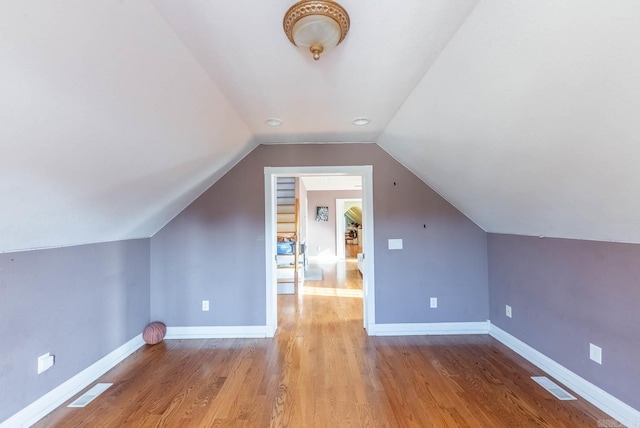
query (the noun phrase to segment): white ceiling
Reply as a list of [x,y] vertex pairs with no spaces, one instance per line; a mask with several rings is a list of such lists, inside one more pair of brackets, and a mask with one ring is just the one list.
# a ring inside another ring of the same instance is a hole
[[[260,142],[278,142],[375,141],[475,6],[478,0],[403,0],[401,8],[393,1],[340,0],[351,18],[351,28],[345,40],[335,49],[325,54],[316,63],[308,52],[303,52],[289,42],[282,28],[283,16],[294,0],[260,1],[253,0],[213,1],[189,0],[184,1],[154,0],[155,5],[204,69],[217,84]],[[357,117],[367,117],[372,121],[367,127],[356,127],[350,122]],[[282,119],[283,125],[277,128],[269,128],[264,122],[271,117]]]
[[148,1],[15,1],[2,1],[0,8],[0,194],[3,209],[0,214],[0,251],[78,244],[150,236],[220,176],[227,164],[256,145],[251,132],[217,87]]
[[[640,1],[594,0],[515,2],[503,0],[465,0],[341,1],[351,16],[351,31],[343,43],[316,62],[289,43],[281,28],[282,16],[294,0],[263,1],[251,0],[96,0],[88,3],[69,0],[4,0],[0,7],[0,251],[5,251],[151,236],[259,142],[376,142],[487,231],[640,243],[640,200],[635,196],[640,180],[640,25]],[[354,127],[350,121],[364,115],[372,120],[367,127]],[[282,118],[283,126],[272,129],[264,124],[268,117]]]
[[492,232],[640,243],[640,132],[640,1],[602,1],[564,0],[560,1],[483,1],[461,28],[404,104],[379,140],[380,144],[485,230]]

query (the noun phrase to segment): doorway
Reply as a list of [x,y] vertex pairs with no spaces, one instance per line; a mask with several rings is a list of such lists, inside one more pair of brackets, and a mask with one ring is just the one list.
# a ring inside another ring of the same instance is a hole
[[364,264],[363,281],[363,327],[371,332],[375,324],[375,288],[373,235],[374,237],[373,218],[372,165],[364,166],[335,166],[313,167],[265,167],[265,250],[266,327],[268,337],[275,335],[277,327],[277,289],[276,266],[276,222],[275,193],[277,177],[297,177],[326,175],[331,176],[341,175],[358,176],[362,177],[362,219]]
[[[355,199],[336,199],[336,253],[338,260],[344,260],[347,256],[346,245],[356,245],[358,249],[356,253],[361,252],[363,238],[362,215],[362,199],[359,198]],[[353,256],[353,250],[351,247],[349,253]]]

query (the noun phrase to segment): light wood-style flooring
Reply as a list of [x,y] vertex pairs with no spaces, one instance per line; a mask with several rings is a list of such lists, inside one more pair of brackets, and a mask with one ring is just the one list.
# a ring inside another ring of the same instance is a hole
[[597,427],[598,421],[611,419],[579,397],[578,401],[558,401],[531,380],[530,376],[544,374],[489,336],[368,337],[362,325],[361,279],[353,259],[337,265],[323,265],[324,281],[308,281],[299,295],[279,295],[279,327],[276,337],[267,339],[167,340],[155,346],[145,346],[100,378],[99,382],[114,382],[113,386],[85,408],[60,407],[38,423],[36,427],[428,427]]

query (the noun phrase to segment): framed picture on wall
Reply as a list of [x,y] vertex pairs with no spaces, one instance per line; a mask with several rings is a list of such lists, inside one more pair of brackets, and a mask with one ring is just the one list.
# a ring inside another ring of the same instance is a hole
[[317,206],[316,211],[316,221],[321,222],[327,222],[329,218],[329,208],[326,206]]

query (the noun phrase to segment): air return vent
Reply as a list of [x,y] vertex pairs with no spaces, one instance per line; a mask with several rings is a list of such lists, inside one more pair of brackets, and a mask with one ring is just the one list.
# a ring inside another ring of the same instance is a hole
[[95,385],[81,396],[76,399],[75,401],[68,405],[68,407],[84,407],[87,405],[106,390],[113,384],[111,383],[98,383]]
[[576,398],[563,389],[555,383],[545,376],[533,376],[532,379],[539,384],[553,395],[560,400],[576,400]]

